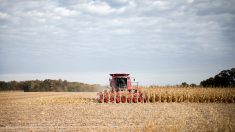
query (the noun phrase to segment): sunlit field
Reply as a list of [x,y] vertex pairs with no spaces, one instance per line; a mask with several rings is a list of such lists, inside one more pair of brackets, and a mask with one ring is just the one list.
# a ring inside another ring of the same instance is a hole
[[[158,101],[146,103],[122,103],[118,104],[112,103],[97,103],[96,99],[96,92],[86,92],[82,93],[68,92],[0,92],[0,131],[52,131],[54,130],[59,131],[63,130],[72,131],[147,131],[235,131],[235,103],[225,102],[211,102],[205,101],[202,103],[195,101],[167,101],[167,99],[163,101]],[[223,95],[228,92],[219,89],[214,91],[210,88],[210,92],[203,92],[203,89],[189,91],[189,89],[171,89],[165,90],[161,89],[149,89],[146,91],[153,93],[160,93],[165,96],[166,92],[170,95],[183,96],[181,95],[190,93],[196,95],[201,93],[205,96],[212,92],[214,94],[219,93]],[[234,93],[234,90],[229,91]]]

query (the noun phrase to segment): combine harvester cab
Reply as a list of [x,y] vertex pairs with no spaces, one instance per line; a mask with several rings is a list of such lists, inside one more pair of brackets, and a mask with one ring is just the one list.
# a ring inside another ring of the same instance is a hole
[[[129,74],[122,73],[118,73],[116,74],[110,74],[111,78],[109,80],[111,89],[107,90],[105,90],[102,92],[98,93],[98,99],[97,99],[99,103],[134,103],[143,102],[143,98],[142,93],[138,87],[138,82],[135,82],[135,79],[129,76]],[[131,81],[132,80],[134,81]]]

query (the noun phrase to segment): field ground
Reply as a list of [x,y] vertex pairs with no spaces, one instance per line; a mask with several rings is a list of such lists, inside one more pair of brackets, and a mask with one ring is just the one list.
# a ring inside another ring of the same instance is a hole
[[128,131],[235,131],[235,104],[233,103],[175,103],[147,103],[143,104],[139,103],[135,104],[104,104],[94,103],[92,99],[96,97],[96,93],[83,93],[43,92],[39,92],[35,93],[31,92],[27,93],[21,92],[0,92],[0,131],[46,131],[50,130],[63,131],[63,130],[70,131]]

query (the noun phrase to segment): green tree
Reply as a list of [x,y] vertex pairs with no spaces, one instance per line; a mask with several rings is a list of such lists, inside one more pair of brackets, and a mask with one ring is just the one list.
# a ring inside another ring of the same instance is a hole
[[182,82],[181,85],[183,87],[188,87],[189,86],[186,82]]

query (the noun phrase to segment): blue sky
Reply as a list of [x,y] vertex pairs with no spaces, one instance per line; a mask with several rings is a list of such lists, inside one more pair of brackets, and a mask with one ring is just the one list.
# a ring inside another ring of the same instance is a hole
[[130,73],[143,85],[168,85],[179,84],[184,81],[191,83],[199,83],[203,80],[218,73],[222,70],[235,67],[235,13],[235,0],[176,0],[172,1],[168,0],[80,0],[60,0],[56,1],[48,0],[0,0],[0,80],[17,80],[40,79],[50,78],[55,79],[61,78],[71,81],[80,81],[90,83],[108,84],[108,73]]

